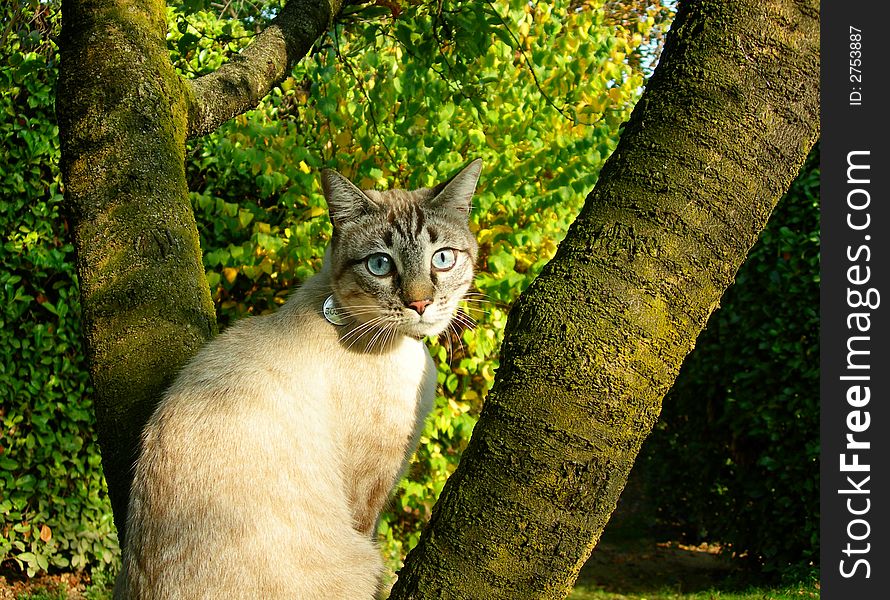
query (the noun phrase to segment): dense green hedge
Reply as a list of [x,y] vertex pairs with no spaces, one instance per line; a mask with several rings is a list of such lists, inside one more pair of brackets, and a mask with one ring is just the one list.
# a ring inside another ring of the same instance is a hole
[[[381,536],[392,567],[417,539],[421,525],[469,438],[482,398],[492,382],[507,308],[551,256],[616,142],[618,127],[627,117],[643,83],[639,48],[656,33],[657,8],[643,18],[609,15],[599,1],[584,2],[585,11],[568,1],[531,5],[523,0],[448,0],[441,14],[434,3],[408,1],[351,9],[340,24],[260,107],[190,145],[186,169],[204,251],[207,277],[223,326],[238,318],[275,309],[293,287],[318,268],[330,232],[317,174],[323,166],[336,167],[364,187],[429,185],[450,175],[469,158],[482,157],[485,167],[471,222],[480,242],[479,295],[467,305],[480,327],[430,344],[439,365],[439,395],[411,468],[382,524]],[[0,560],[13,559],[32,573],[48,567],[103,567],[117,551],[92,423],[90,391],[80,344],[74,256],[60,211],[59,148],[52,110],[57,54],[50,39],[58,25],[58,2],[31,0],[17,16],[8,4],[1,10],[8,43],[0,51],[0,232],[0,285],[7,299],[2,310],[0,393],[3,429],[0,433]],[[269,13],[242,14],[240,19],[219,19],[202,0],[190,0],[170,10],[169,49],[179,71],[189,78],[217,68],[223,52],[237,51]]]
[[699,339],[665,402],[660,420],[640,459],[663,524],[680,528],[693,540],[723,541],[731,552],[746,555],[769,572],[799,572],[819,562],[819,178],[817,148],[775,211],[767,227]]
[[[0,560],[12,555],[31,572],[52,566],[77,568],[111,563],[117,547],[95,436],[92,431],[91,395],[82,351],[73,249],[68,240],[60,210],[61,183],[57,165],[59,157],[58,130],[54,123],[53,95],[56,77],[55,52],[49,37],[57,21],[44,5],[12,22],[0,59],[0,272],[0,450]],[[2,25],[11,23],[10,8],[4,7]]]

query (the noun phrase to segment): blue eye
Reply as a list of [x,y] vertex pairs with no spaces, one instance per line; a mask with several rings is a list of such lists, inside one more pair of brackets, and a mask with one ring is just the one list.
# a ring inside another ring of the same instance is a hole
[[366,267],[370,273],[376,276],[385,276],[391,273],[393,269],[393,262],[390,256],[382,253],[377,253],[371,255],[365,259],[365,263]]
[[444,271],[450,270],[456,264],[456,252],[452,249],[448,248],[444,248],[436,251],[433,256],[431,263],[433,268],[437,270]]

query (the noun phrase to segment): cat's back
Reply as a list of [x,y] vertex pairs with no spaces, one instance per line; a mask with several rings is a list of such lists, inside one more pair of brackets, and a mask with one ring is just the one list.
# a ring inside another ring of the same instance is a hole
[[298,289],[283,307],[269,314],[244,318],[205,345],[178,375],[166,394],[167,399],[197,393],[211,395],[228,390],[234,392],[246,387],[258,391],[274,392],[281,384],[292,385],[295,373],[307,384],[314,374],[309,365],[326,349],[330,349],[336,342],[336,336],[314,305],[318,293],[310,282],[303,288]]
[[[332,383],[316,362],[336,343],[336,336],[313,305],[318,292],[312,284],[295,293],[285,306],[270,314],[244,318],[205,345],[182,370],[164,396],[144,430],[142,462],[166,461],[160,468],[171,474],[182,471],[184,479],[200,482],[202,474],[216,480],[221,468],[250,472],[263,468],[263,456],[291,456],[295,454],[322,455],[332,443],[321,424],[332,419],[329,399]],[[257,448],[266,450],[264,454],[257,454]]]
[[[331,342],[331,335],[308,301],[303,302],[297,292],[287,308],[268,315],[246,318],[207,344],[183,369],[162,400],[143,432],[141,457],[136,465],[128,522],[127,547],[131,560],[128,571],[129,598],[142,598],[144,590],[177,590],[170,593],[153,593],[145,598],[212,597],[223,589],[230,598],[279,597],[278,593],[293,594],[293,582],[254,577],[247,557],[292,557],[302,553],[348,563],[354,558],[337,556],[321,546],[331,523],[349,523],[351,516],[346,506],[330,505],[341,486],[331,403],[325,399],[331,394],[331,381],[313,363],[319,347]],[[164,577],[142,570],[141,562],[165,567]],[[286,576],[289,566],[283,563],[274,572]],[[365,562],[370,551],[359,544]],[[325,518],[319,518],[318,507],[325,507]],[[215,564],[227,565],[223,576]],[[205,560],[210,548],[213,560]]]

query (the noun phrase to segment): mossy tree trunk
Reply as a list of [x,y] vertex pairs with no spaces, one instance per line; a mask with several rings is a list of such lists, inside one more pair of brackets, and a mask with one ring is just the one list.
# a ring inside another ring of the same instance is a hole
[[681,3],[660,63],[584,207],[552,261],[511,309],[496,380],[458,469],[448,481],[417,548],[408,557],[390,599],[565,598],[609,519],[640,447],[656,421],[662,399],[699,334],[819,133],[819,2],[770,0],[712,0]]
[[174,72],[167,47],[165,3],[160,0],[63,0],[60,76],[57,92],[57,114],[60,130],[66,208],[77,256],[85,339],[90,370],[96,392],[95,407],[104,468],[119,535],[123,539],[131,473],[142,427],[176,371],[216,330],[215,312],[205,278],[194,215],[189,201],[185,173],[185,144],[187,137],[206,133],[234,115],[253,107],[276,84],[328,26],[343,0],[298,0],[289,2],[270,26],[243,52],[213,74],[188,82]]

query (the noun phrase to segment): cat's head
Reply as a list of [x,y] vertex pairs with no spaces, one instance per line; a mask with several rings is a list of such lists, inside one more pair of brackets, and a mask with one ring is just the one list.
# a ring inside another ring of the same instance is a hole
[[458,307],[458,303],[471,286],[478,246],[467,224],[472,198],[481,170],[481,160],[476,159],[448,181],[435,187],[415,190],[362,191],[337,172],[329,170],[322,171],[322,181],[333,229],[329,265],[334,295],[339,313],[368,328],[417,337],[437,335],[447,328]]

